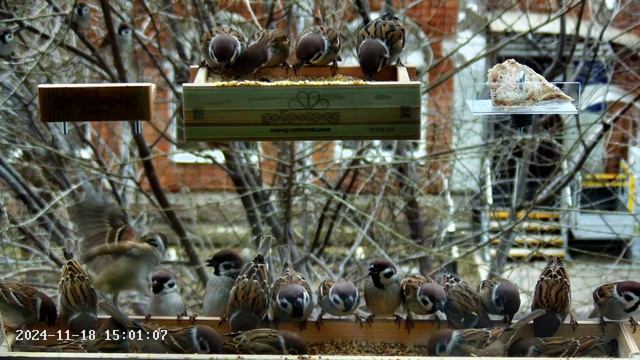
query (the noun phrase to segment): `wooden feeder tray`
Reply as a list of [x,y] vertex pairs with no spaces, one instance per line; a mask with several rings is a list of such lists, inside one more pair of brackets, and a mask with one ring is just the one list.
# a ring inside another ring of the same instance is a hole
[[[316,329],[315,322],[309,321],[306,329],[301,332],[296,324],[282,324],[280,328],[284,330],[296,331],[310,344],[326,343],[340,341],[351,341],[375,343],[426,345],[430,337],[442,326],[446,326],[445,322],[436,323],[430,320],[415,320],[415,326],[409,334],[404,327],[399,328],[393,319],[377,319],[371,328],[365,324],[362,328],[350,318],[347,319],[325,319],[320,330]],[[334,359],[338,360],[353,359],[388,359],[388,356],[356,356],[347,354],[335,355],[274,356],[256,355],[224,355],[138,354],[80,353],[55,353],[11,352],[5,347],[0,347],[0,357],[7,360],[55,358],[60,359],[198,359],[291,359]],[[616,339],[618,343],[618,354],[620,358],[630,358],[640,355],[637,342],[640,338],[640,334],[632,334],[630,327],[623,323],[608,323],[606,334]],[[600,325],[596,322],[581,322],[574,334],[570,324],[563,324],[556,336],[601,336]],[[222,335],[230,333],[227,323],[220,323],[219,318],[198,317],[194,324],[211,326]],[[154,317],[148,321],[166,327],[190,325],[189,319],[185,319],[178,322],[175,317]],[[35,325],[31,329],[46,329],[50,334],[66,328],[54,327],[47,328],[43,325]],[[525,336],[532,336],[532,326],[528,325],[521,333]],[[394,359],[418,359],[427,357],[409,356],[393,356]],[[15,338],[14,334],[9,334],[9,344]],[[131,317],[141,322],[145,321],[143,317]],[[105,321],[106,317],[101,316],[99,322]]]
[[184,141],[234,140],[307,140],[364,139],[420,139],[420,108],[421,104],[420,83],[416,81],[416,67],[387,67],[377,74],[375,81],[366,81],[359,66],[342,66],[337,68],[338,78],[332,78],[332,67],[319,67],[303,67],[294,75],[293,71],[277,67],[261,69],[252,79],[272,78],[278,80],[270,82],[250,81],[222,81],[210,82],[206,68],[192,67],[192,83],[183,84],[184,107]]

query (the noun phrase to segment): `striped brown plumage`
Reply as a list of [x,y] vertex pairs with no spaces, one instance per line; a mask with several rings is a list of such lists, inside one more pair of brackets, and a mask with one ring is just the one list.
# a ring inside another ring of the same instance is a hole
[[532,310],[539,309],[545,309],[548,313],[533,322],[534,333],[538,337],[548,337],[554,334],[570,313],[571,303],[571,289],[569,277],[561,259],[557,257],[550,257],[547,265],[543,270],[536,284],[533,299]]
[[73,255],[65,250],[64,255],[67,260],[61,271],[61,279],[59,283],[59,290],[60,296],[59,300],[60,318],[65,321],[73,333],[78,333],[83,330],[95,330],[97,318],[97,295],[89,276],[80,262],[73,258]]

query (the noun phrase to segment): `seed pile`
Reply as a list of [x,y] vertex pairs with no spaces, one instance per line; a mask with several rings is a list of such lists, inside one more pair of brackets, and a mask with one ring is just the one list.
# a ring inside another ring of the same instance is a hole
[[427,352],[427,345],[419,345],[391,343],[365,342],[361,341],[334,341],[309,345],[309,355],[351,355],[355,356],[359,355],[382,356],[425,356]]
[[227,80],[216,74],[214,74],[207,79],[215,86],[220,87],[262,86],[318,86],[331,84],[334,85],[364,85],[367,83],[361,79],[356,77],[339,74],[329,77],[301,77],[289,78],[282,76],[268,76],[260,77],[260,80],[245,80],[241,81],[235,80]]

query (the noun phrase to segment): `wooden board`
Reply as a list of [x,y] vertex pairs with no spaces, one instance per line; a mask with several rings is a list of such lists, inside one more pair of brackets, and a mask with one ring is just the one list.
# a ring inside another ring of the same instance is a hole
[[38,92],[40,112],[40,118],[42,122],[75,122],[98,121],[148,121],[152,120],[155,95],[155,84],[149,83],[106,83],[102,84],[42,84],[38,86]]
[[[318,331],[313,320],[309,322],[307,328],[301,332],[295,324],[281,324],[281,329],[296,331],[309,343],[319,343],[338,340],[349,341],[353,340],[360,341],[398,343],[405,343],[423,345],[427,343],[431,335],[435,333],[440,326],[446,327],[446,323],[442,322],[438,324],[429,320],[416,320],[415,327],[409,334],[404,328],[398,328],[393,319],[378,319],[370,328],[367,324],[361,327],[351,319],[325,319],[322,327]],[[0,356],[7,359],[27,359],[51,357],[70,359],[74,358],[83,359],[98,359],[102,358],[129,359],[133,358],[156,359],[280,359],[285,358],[280,356],[196,355],[136,354],[83,354],[21,353],[2,353]],[[612,323],[608,323],[606,331],[607,335],[618,340],[620,358],[627,358],[638,354],[638,348],[627,325]],[[582,322],[574,332],[569,324],[564,324],[558,332],[557,336],[601,336],[601,330],[598,322]],[[197,324],[210,326],[222,334],[228,333],[229,329],[226,323],[220,323],[219,318],[200,318],[196,319]],[[154,317],[148,322],[168,327],[175,326],[185,326],[191,323],[187,319],[177,322],[175,317]],[[386,357],[360,356],[324,356],[304,356],[305,359],[384,359]],[[532,336],[532,330],[530,326],[523,331],[525,336]],[[47,329],[50,333],[65,328],[52,327]],[[417,359],[421,357],[393,357],[404,360]],[[46,329],[44,325],[38,325],[30,329]],[[143,317],[131,317],[139,321],[144,321]],[[296,356],[291,356],[287,359],[300,359]],[[105,317],[100,317],[99,322],[104,321]]]
[[[416,68],[388,67],[378,74],[379,81],[367,81],[310,83],[301,83],[278,85],[266,83],[207,83],[207,71],[204,67],[192,75],[194,83],[184,84],[184,101],[185,141],[231,140],[283,140],[382,139],[420,139],[421,96],[419,82],[412,81],[416,76]],[[332,69],[327,67],[302,67],[296,76],[289,70],[278,67],[262,69],[257,76],[285,76],[287,80],[295,81],[297,76],[308,78],[330,77]],[[338,67],[337,73],[362,79],[363,75],[359,66]]]

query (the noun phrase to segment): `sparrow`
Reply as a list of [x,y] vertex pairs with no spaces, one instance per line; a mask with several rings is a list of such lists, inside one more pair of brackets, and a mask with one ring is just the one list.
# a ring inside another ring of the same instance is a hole
[[110,257],[113,261],[111,265],[103,270],[96,276],[95,285],[98,290],[112,294],[115,303],[120,292],[124,290],[137,290],[146,294],[150,280],[150,275],[163,259],[166,248],[167,240],[165,235],[161,233],[150,233],[135,241],[126,241],[114,243],[109,243],[97,246],[84,253],[85,262],[89,262],[101,257]]
[[208,279],[205,292],[203,307],[203,311],[206,316],[212,316],[219,317],[223,316],[228,302],[231,290],[243,266],[244,261],[240,255],[234,251],[229,249],[225,249],[217,252],[206,262],[207,266],[213,267],[213,276]]
[[251,263],[246,264],[236,280],[230,292],[225,314],[222,318],[228,320],[231,331],[240,331],[253,329],[258,327],[263,321],[267,312],[269,299],[269,282],[268,267],[263,256],[259,253]]
[[471,328],[484,328],[490,326],[490,320],[487,313],[483,307],[481,297],[471,286],[456,275],[441,270],[436,273],[436,282],[443,287],[447,295],[447,299],[445,303],[444,310],[449,324],[456,329]]
[[342,60],[339,54],[341,47],[341,37],[339,33],[331,27],[322,25],[309,28],[300,35],[296,47],[296,55],[297,61],[293,68],[296,70],[305,65],[323,66],[333,62],[332,68],[335,75],[337,68],[337,62]]
[[588,318],[594,318],[599,317],[603,332],[606,326],[604,318],[612,320],[621,320],[628,317],[634,334],[638,325],[636,321],[631,315],[635,313],[640,305],[640,282],[636,281],[618,281],[620,282],[606,283],[596,288],[593,293],[594,308]]
[[90,25],[91,17],[90,8],[86,3],[82,2],[78,2],[73,8],[71,16],[72,23],[76,25],[80,29],[87,29]]
[[287,59],[290,53],[290,40],[287,34],[278,30],[262,30],[254,35],[250,44],[236,59],[232,66],[232,71],[238,79],[253,73],[262,68],[282,65],[288,67]]
[[405,45],[405,28],[397,17],[390,14],[386,14],[379,18],[371,21],[360,30],[357,41],[358,45],[357,52],[359,62],[364,75],[369,79],[373,78],[382,68],[390,64],[401,65],[399,56]]
[[427,347],[428,354],[432,356],[476,356],[499,357],[505,356],[514,339],[518,338],[519,333],[528,322],[545,314],[545,310],[540,309],[532,312],[527,315],[513,324],[490,328],[468,329],[444,329],[440,330],[429,339]]
[[312,292],[309,284],[305,278],[299,273],[290,267],[288,262],[284,262],[284,267],[282,272],[275,280],[270,290],[269,309],[269,319],[276,324],[280,322],[299,322],[301,330],[305,329],[307,318],[310,316],[313,309]]
[[62,268],[61,273],[61,279],[59,283],[59,291],[60,295],[59,300],[60,318],[69,328],[73,334],[78,334],[82,331],[96,330],[97,322],[97,295],[92,283],[89,275],[79,261],[73,258],[72,253],[64,249],[63,251],[66,262]]
[[278,330],[266,328],[260,328],[237,333],[228,334],[233,337],[223,345],[224,353],[229,354],[248,354],[271,355],[299,355],[308,354],[308,349],[305,340],[295,332]]
[[384,259],[376,259],[371,262],[368,269],[369,276],[366,280],[364,288],[364,295],[366,306],[371,314],[367,321],[369,322],[373,321],[374,317],[395,315],[396,321],[400,321],[400,317],[395,313],[401,303],[400,290],[400,280],[395,267],[392,263]]
[[519,310],[521,302],[518,287],[511,282],[505,279],[493,278],[481,281],[478,287],[478,291],[485,309],[490,314],[504,316],[505,323],[511,323],[513,317]]
[[357,322],[361,321],[360,316],[353,313],[358,309],[360,301],[359,291],[352,281],[342,279],[338,281],[327,279],[321,282],[318,288],[318,305],[322,309],[316,320],[316,326],[320,328],[324,314],[328,313],[334,316],[345,316],[354,314]]
[[148,293],[152,273],[164,256],[167,244],[167,237],[161,233],[150,233],[143,236],[139,235],[128,221],[124,212],[116,205],[96,196],[92,196],[74,205],[71,210],[71,216],[78,229],[82,239],[80,243],[80,257],[94,274],[93,282],[96,289],[113,295],[114,303],[120,292],[127,290],[136,290],[142,293]]
[[402,303],[407,313],[405,320],[407,331],[410,331],[414,327],[413,319],[413,315],[427,315],[434,314],[438,311],[444,312],[444,307],[446,302],[447,296],[443,287],[433,281],[433,279],[425,277],[421,275],[415,275],[403,279],[400,284],[401,291],[400,294]]
[[154,273],[151,280],[152,296],[149,303],[149,315],[156,316],[177,316],[187,315],[187,310],[183,303],[178,289],[175,274],[165,270],[161,270],[155,273]]
[[14,53],[15,49],[14,34],[10,29],[0,29],[0,56],[10,56]]
[[[98,304],[102,310],[109,315],[119,326],[129,330],[139,331],[146,336],[128,340],[130,347],[130,352],[135,353],[150,353],[203,354],[218,354],[222,352],[222,339],[215,330],[210,327],[202,325],[193,325],[184,327],[166,328],[151,324],[146,324],[140,323],[129,318],[124,314],[111,302],[103,301]],[[154,332],[165,336],[148,336],[145,334],[153,334]]]
[[595,336],[571,337],[549,337],[543,338],[537,337],[525,337],[519,339],[512,344],[508,350],[508,356],[513,357],[554,357],[569,358],[586,356],[593,357],[615,357],[616,348],[616,344],[615,340],[606,340]]
[[213,29],[202,36],[201,41],[201,50],[205,57],[203,64],[213,71],[222,71],[226,68],[231,66],[246,47],[246,40],[240,32],[227,26],[220,26]]
[[553,336],[568,315],[570,315],[572,327],[578,326],[570,312],[571,302],[571,297],[570,280],[563,263],[561,259],[557,257],[550,257],[546,266],[543,270],[536,284],[533,297],[532,310],[539,309],[544,309],[548,312],[543,316],[533,321],[533,326],[535,337],[548,337]]
[[42,322],[49,326],[55,325],[57,320],[57,311],[56,306],[50,297],[31,286],[13,282],[0,282],[0,312],[5,326],[14,329],[18,329],[38,323]]

